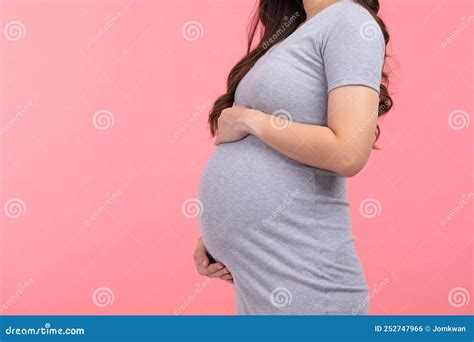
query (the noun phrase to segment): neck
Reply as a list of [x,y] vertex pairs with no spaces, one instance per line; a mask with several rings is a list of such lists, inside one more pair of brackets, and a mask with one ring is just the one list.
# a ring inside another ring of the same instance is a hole
[[304,9],[306,13],[306,18],[308,19],[312,17],[327,7],[335,3],[340,2],[337,0],[303,0],[303,3]]

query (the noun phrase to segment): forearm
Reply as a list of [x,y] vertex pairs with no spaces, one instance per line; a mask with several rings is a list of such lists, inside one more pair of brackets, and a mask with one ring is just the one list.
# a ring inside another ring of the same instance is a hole
[[285,125],[275,125],[274,118],[270,115],[258,111],[252,110],[248,115],[245,123],[248,133],[253,135],[269,146],[288,157],[292,159],[307,165],[336,172],[346,176],[352,176],[359,172],[365,164],[366,160],[361,159],[356,148],[346,139],[337,136],[329,127],[307,124],[293,122],[289,122]]

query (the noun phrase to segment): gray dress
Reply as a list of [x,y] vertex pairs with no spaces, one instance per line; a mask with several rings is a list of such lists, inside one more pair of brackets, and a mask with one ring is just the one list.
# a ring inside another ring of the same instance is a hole
[[[354,247],[346,190],[346,178],[330,171],[310,167],[288,158],[269,147],[253,136],[248,136],[243,140],[218,146],[211,157],[202,177],[198,196],[204,208],[200,219],[203,241],[213,257],[226,265],[233,275],[238,314],[367,314],[368,306],[367,283]],[[384,54],[384,41],[380,29],[368,11],[356,3],[345,1],[327,7],[304,23],[289,37],[269,50],[255,65],[239,84],[235,100],[236,105],[245,105],[275,116],[289,117],[296,122],[319,125],[327,125],[328,92],[337,87],[348,85],[364,85],[379,91]],[[282,123],[276,120],[276,127]]]

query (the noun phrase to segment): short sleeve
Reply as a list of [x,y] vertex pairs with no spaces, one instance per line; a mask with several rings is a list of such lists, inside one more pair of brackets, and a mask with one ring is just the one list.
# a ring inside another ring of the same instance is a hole
[[357,4],[350,3],[346,3],[340,9],[340,13],[327,30],[323,40],[322,53],[328,88],[328,93],[335,88],[347,85],[363,85],[372,88],[378,92],[380,92],[381,75],[384,62],[385,48],[384,38],[381,29],[375,20],[367,10]]

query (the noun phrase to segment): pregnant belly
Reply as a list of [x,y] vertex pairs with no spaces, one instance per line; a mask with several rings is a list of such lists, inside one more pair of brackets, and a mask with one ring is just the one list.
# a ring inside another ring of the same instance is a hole
[[199,192],[199,198],[203,206],[203,210],[200,220],[202,237],[210,253],[219,260],[225,262],[225,257],[231,250],[251,245],[256,248],[267,248],[274,243],[276,251],[281,244],[304,245],[311,249],[318,243],[318,225],[325,224],[336,227],[349,227],[349,218],[345,196],[345,179],[331,172],[316,169],[287,158],[264,144],[252,135],[240,141],[219,145],[210,159],[201,180]]

